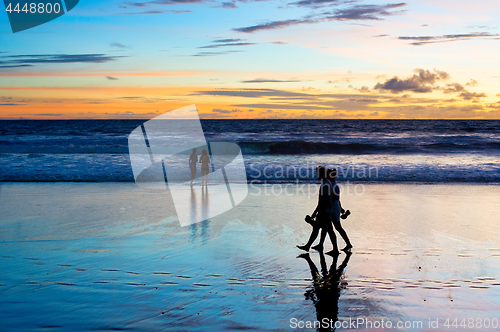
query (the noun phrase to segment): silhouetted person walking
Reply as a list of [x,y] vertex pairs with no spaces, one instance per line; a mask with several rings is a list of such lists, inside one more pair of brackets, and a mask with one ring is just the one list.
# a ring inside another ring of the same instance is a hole
[[189,165],[191,172],[191,180],[190,184],[193,185],[193,181],[196,175],[196,168],[198,161],[198,157],[196,153],[198,149],[194,148],[192,150],[192,153],[189,158]]
[[312,216],[312,218],[316,221],[312,223],[313,228],[309,240],[305,245],[296,247],[303,250],[308,251],[317,237],[321,228],[323,233],[324,232],[329,234],[333,247],[332,251],[328,254],[338,254],[338,251],[336,238],[331,221],[331,215],[333,212],[331,189],[332,185],[327,178],[326,169],[323,165],[322,166],[317,167],[317,175],[321,182],[319,193],[317,206]]
[[206,149],[204,149],[203,151],[202,149],[202,154],[200,157],[199,161],[202,165],[201,164],[202,183],[202,187],[204,182],[207,187],[209,169],[210,159],[210,158]]
[[[340,188],[336,182],[337,174],[337,169],[327,169],[327,178],[331,181],[332,197],[332,207],[333,211],[331,216],[331,220],[335,228],[341,236],[346,243],[346,247],[341,250],[346,251],[351,250],[352,246],[346,233],[341,224],[340,219],[340,214],[345,212],[341,205],[340,200]],[[320,243],[312,248],[319,251],[323,251],[323,244],[326,237],[326,232],[323,228],[321,235]]]

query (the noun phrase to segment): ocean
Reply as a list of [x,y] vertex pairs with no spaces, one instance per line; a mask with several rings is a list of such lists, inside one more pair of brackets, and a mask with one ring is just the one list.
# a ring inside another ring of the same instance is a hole
[[[238,143],[242,150],[249,183],[311,181],[315,180],[314,168],[319,164],[338,168],[340,181],[367,182],[433,182],[500,183],[500,121],[488,120],[274,120],[201,120],[207,141],[221,141]],[[0,182],[125,182],[134,181],[128,153],[128,134],[147,120],[2,120],[0,124]]]

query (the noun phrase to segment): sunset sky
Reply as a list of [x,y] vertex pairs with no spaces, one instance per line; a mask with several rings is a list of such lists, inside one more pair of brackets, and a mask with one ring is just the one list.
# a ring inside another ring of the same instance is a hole
[[419,0],[406,2],[322,0],[257,1],[154,0],[117,1],[80,0],[79,4],[67,14],[43,25],[13,34],[3,4],[0,16],[0,119],[151,118],[167,111],[195,103],[202,118],[283,118],[500,119],[500,28],[500,1]]

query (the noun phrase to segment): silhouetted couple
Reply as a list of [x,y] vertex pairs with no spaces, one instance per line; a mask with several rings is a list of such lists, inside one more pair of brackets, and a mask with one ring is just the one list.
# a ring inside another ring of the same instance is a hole
[[[206,149],[202,149],[202,154],[199,159],[199,163],[202,163],[201,167],[202,181],[201,185],[207,186],[209,169],[210,158]],[[197,149],[193,147],[192,152],[189,158],[189,165],[191,172],[191,180],[190,184],[193,185],[193,180],[195,179],[197,168],[198,158],[197,153]]]
[[312,248],[322,252],[323,250],[323,245],[327,232],[334,248],[327,254],[339,254],[336,237],[333,229],[332,224],[342,237],[346,243],[346,247],[341,250],[347,251],[353,248],[348,237],[340,222],[340,214],[344,212],[340,203],[340,188],[336,182],[337,172],[336,168],[327,170],[324,166],[317,167],[317,175],[321,182],[319,193],[317,206],[313,213],[311,225],[314,226],[309,239],[305,245],[297,247],[308,252],[318,235],[321,228],[321,234],[320,243]]

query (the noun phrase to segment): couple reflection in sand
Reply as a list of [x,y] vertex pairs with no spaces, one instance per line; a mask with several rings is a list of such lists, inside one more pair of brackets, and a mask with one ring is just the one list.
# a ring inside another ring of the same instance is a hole
[[307,252],[297,256],[306,260],[310,268],[312,279],[312,287],[306,290],[305,295],[306,299],[310,299],[314,303],[317,315],[317,319],[319,331],[329,331],[333,330],[338,319],[339,305],[338,305],[341,289],[345,287],[345,283],[342,283],[343,272],[347,265],[352,252],[346,252],[346,256],[340,265],[337,268],[337,263],[339,255],[333,255],[333,260],[329,270],[327,267],[324,252],[320,252],[320,258],[321,274]]
[[[340,188],[336,182],[337,174],[337,169],[327,169],[322,165],[317,168],[317,175],[321,182],[318,199],[318,204],[311,217],[307,216],[306,221],[312,225],[313,229],[308,242],[304,245],[298,245],[297,247],[308,252],[318,235],[321,228],[320,243],[312,248],[322,252],[323,250],[323,244],[327,234],[328,234],[334,248],[327,254],[336,255],[340,253],[337,246],[337,242],[335,233],[333,229],[332,224],[344,240],[346,245],[342,250],[347,252],[353,247],[347,235],[340,222],[341,217],[341,213],[345,215],[341,218],[346,218],[345,210],[342,207],[340,201]],[[351,212],[347,211],[347,215]]]
[[189,158],[189,165],[191,172],[190,185],[193,186],[193,180],[195,179],[197,171],[197,163],[201,163],[201,170],[202,180],[201,185],[207,186],[210,161],[210,158],[206,149],[202,149],[202,154],[198,160],[197,149],[193,147],[192,152]]

